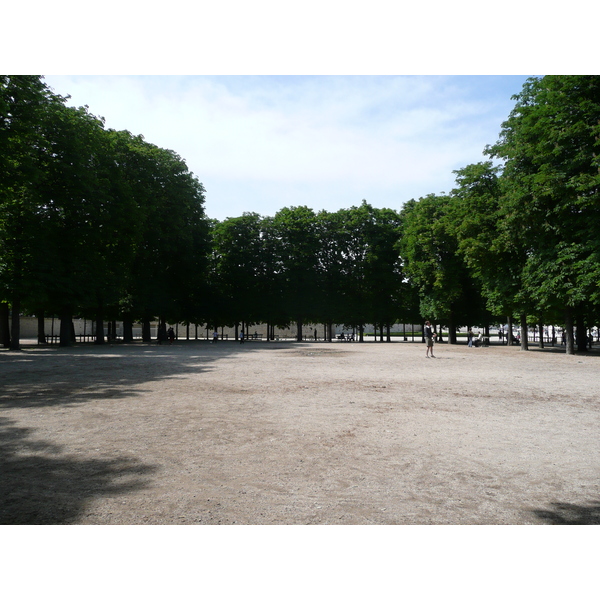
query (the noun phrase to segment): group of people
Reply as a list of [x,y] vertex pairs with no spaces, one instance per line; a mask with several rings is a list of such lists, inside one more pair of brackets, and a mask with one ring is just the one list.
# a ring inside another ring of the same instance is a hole
[[478,347],[482,345],[483,345],[484,341],[483,335],[481,331],[478,333],[477,339],[474,340],[474,335],[472,329],[473,328],[468,328],[467,336],[468,342],[468,347],[474,347],[472,346]]
[[174,329],[171,326],[165,333],[164,324],[161,329],[159,326],[159,329],[157,338],[157,342],[160,346],[163,340],[168,340],[169,345],[172,345],[176,337]]

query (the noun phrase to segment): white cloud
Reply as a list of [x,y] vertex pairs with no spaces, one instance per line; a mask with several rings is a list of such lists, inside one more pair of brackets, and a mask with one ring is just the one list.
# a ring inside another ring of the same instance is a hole
[[106,126],[144,135],[148,142],[177,151],[207,189],[207,214],[219,219],[240,214],[239,207],[268,215],[291,203],[332,210],[360,202],[363,196],[377,206],[389,205],[395,208],[410,198],[451,189],[454,178],[451,170],[482,159],[484,145],[495,141],[501,123],[508,115],[508,104],[499,103],[504,112],[498,114],[496,103],[471,92],[472,80],[442,77],[215,77],[92,77],[48,76],[47,81],[60,94],[71,94],[74,105],[88,104],[92,113],[106,118]]

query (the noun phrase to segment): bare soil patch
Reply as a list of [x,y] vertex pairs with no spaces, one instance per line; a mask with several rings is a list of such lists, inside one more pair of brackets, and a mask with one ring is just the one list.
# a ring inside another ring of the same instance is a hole
[[522,352],[517,348],[436,345],[436,359],[425,358],[425,347],[418,343],[297,343],[180,341],[172,345],[84,345],[67,349],[26,346],[23,352],[0,351],[0,524],[495,524],[600,523],[600,394],[600,354],[569,356],[551,349]]

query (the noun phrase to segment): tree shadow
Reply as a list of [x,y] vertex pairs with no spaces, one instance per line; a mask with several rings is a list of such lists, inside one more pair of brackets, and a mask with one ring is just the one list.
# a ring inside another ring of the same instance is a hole
[[538,518],[550,524],[559,525],[593,525],[600,524],[600,502],[585,505],[581,505],[566,503],[552,503],[553,510],[535,510],[531,512]]
[[238,350],[233,344],[213,348],[205,344],[192,344],[185,346],[130,345],[78,346],[70,348],[32,347],[16,353],[0,353],[0,408],[7,412],[0,420],[0,524],[71,524],[79,522],[82,514],[94,498],[126,494],[147,486],[158,467],[129,456],[82,458],[72,454],[69,448],[38,438],[36,429],[19,425],[19,412],[56,407],[74,408],[90,401],[123,400],[144,395],[144,383],[206,371],[211,363]]
[[31,440],[32,429],[14,427],[14,422],[0,417],[0,525],[38,524],[75,524],[89,501],[97,497],[119,495],[140,489],[148,485],[150,475],[156,470],[155,466],[144,464],[134,459],[128,458],[80,460],[66,454],[60,446],[47,442]]
[[123,398],[140,395],[144,391],[139,387],[144,383],[209,370],[211,363],[226,355],[240,351],[238,345],[222,343],[214,346],[201,342],[169,346],[143,345],[80,345],[69,348],[32,347],[16,353],[0,353],[2,376],[0,383],[0,408],[23,408],[78,404],[105,398]]
[[213,362],[236,354],[259,351],[263,344],[245,345],[230,343],[209,344],[200,342],[159,346],[153,345],[77,346],[70,348],[30,348],[16,353],[0,352],[0,407],[10,413],[0,418],[0,525],[35,524],[77,524],[95,498],[127,494],[147,487],[159,466],[145,463],[133,457],[82,459],[70,453],[68,448],[49,441],[36,439],[36,429],[19,425],[19,411],[37,410],[54,407],[74,408],[88,402],[110,399],[119,401],[144,395],[146,383],[207,371]]

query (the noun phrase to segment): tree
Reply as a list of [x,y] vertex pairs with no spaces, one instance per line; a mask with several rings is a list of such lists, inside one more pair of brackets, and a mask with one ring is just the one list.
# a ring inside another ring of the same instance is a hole
[[272,220],[270,228],[274,238],[274,251],[277,271],[273,274],[280,280],[282,293],[281,302],[286,319],[297,322],[297,340],[302,342],[302,327],[305,322],[313,322],[318,314],[318,282],[317,277],[318,263],[317,259],[319,243],[316,224],[316,216],[313,210],[305,206],[280,209]]
[[231,218],[216,224],[212,233],[214,258],[214,270],[220,299],[219,304],[222,316],[218,320],[227,323],[236,324],[242,322],[249,324],[257,322],[261,316],[264,293],[264,253],[262,230],[262,218],[256,213],[244,213],[241,217]]
[[[469,270],[480,286],[487,303],[488,310],[495,315],[505,315],[511,332],[513,312],[525,316],[532,307],[527,295],[523,293],[521,281],[525,255],[521,247],[511,235],[511,223],[506,222],[501,204],[503,178],[499,175],[501,168],[487,161],[467,166],[455,172],[457,186],[450,194],[451,201],[447,218],[450,233],[458,240],[457,253],[462,256]],[[527,341],[526,336],[522,336],[522,343],[525,347]]]
[[44,128],[49,111],[58,106],[62,106],[64,99],[51,93],[39,76],[4,76],[0,77],[0,300],[12,306],[12,330],[9,344],[12,349],[18,350],[20,346],[19,322],[23,303],[38,304],[45,300],[45,285],[49,279],[45,255],[46,241],[41,225],[43,213],[36,191],[44,174],[42,156],[47,153],[49,144]]
[[51,108],[44,123],[44,134],[50,145],[42,157],[43,176],[36,185],[36,196],[39,200],[41,227],[48,242],[44,259],[38,255],[38,260],[49,260],[51,279],[45,283],[50,306],[61,316],[60,345],[72,344],[72,317],[76,311],[89,306],[98,306],[100,311],[111,294],[115,300],[118,293],[117,277],[119,260],[127,242],[122,233],[133,214],[127,209],[131,205],[123,195],[116,197],[113,183],[117,170],[111,167],[112,156],[102,121],[88,112],[86,107],[74,108],[55,103]]
[[534,302],[538,310],[543,312],[564,310],[567,333],[567,353],[574,352],[572,326],[575,318],[589,312],[585,305],[596,306],[600,300],[600,293],[597,283],[600,279],[600,240],[596,231],[600,216],[600,155],[600,76],[548,76],[529,79],[516,97],[516,105],[502,129],[498,142],[486,150],[489,155],[503,160],[504,192],[502,198],[502,213],[511,242],[525,254],[522,281],[525,292]]
[[456,330],[458,326],[481,321],[489,317],[483,309],[483,301],[480,291],[458,251],[458,242],[453,233],[451,214],[452,199],[447,196],[438,196],[431,194],[417,201],[412,200],[405,204],[401,213],[402,221],[402,236],[399,246],[407,276],[419,290],[421,306],[421,316],[447,324],[449,329],[449,343],[456,343]]
[[87,107],[73,108],[65,106],[66,99],[51,93],[39,76],[0,76],[0,300],[3,343],[9,340],[6,324],[8,301],[12,309],[12,333],[9,344],[17,350],[19,345],[19,317],[23,306],[42,317],[44,309],[61,316],[61,345],[69,345],[73,340],[72,317],[75,312],[94,315],[97,325],[97,342],[103,342],[103,319],[123,315],[131,333],[133,315],[176,319],[197,318],[199,307],[203,307],[209,228],[203,211],[204,189],[177,154],[146,143],[141,136],[133,137],[129,132],[105,131],[103,120],[89,113]]
[[209,225],[204,213],[205,188],[189,171],[183,159],[173,151],[162,149],[146,142],[139,136],[131,141],[136,157],[134,175],[136,196],[141,206],[141,217],[137,225],[142,233],[134,250],[133,273],[128,286],[128,301],[130,314],[134,314],[146,325],[144,338],[149,341],[149,322],[157,316],[163,326],[168,320],[175,322],[183,320],[199,320],[198,310],[203,304],[203,297],[208,290],[205,283],[209,248]]

